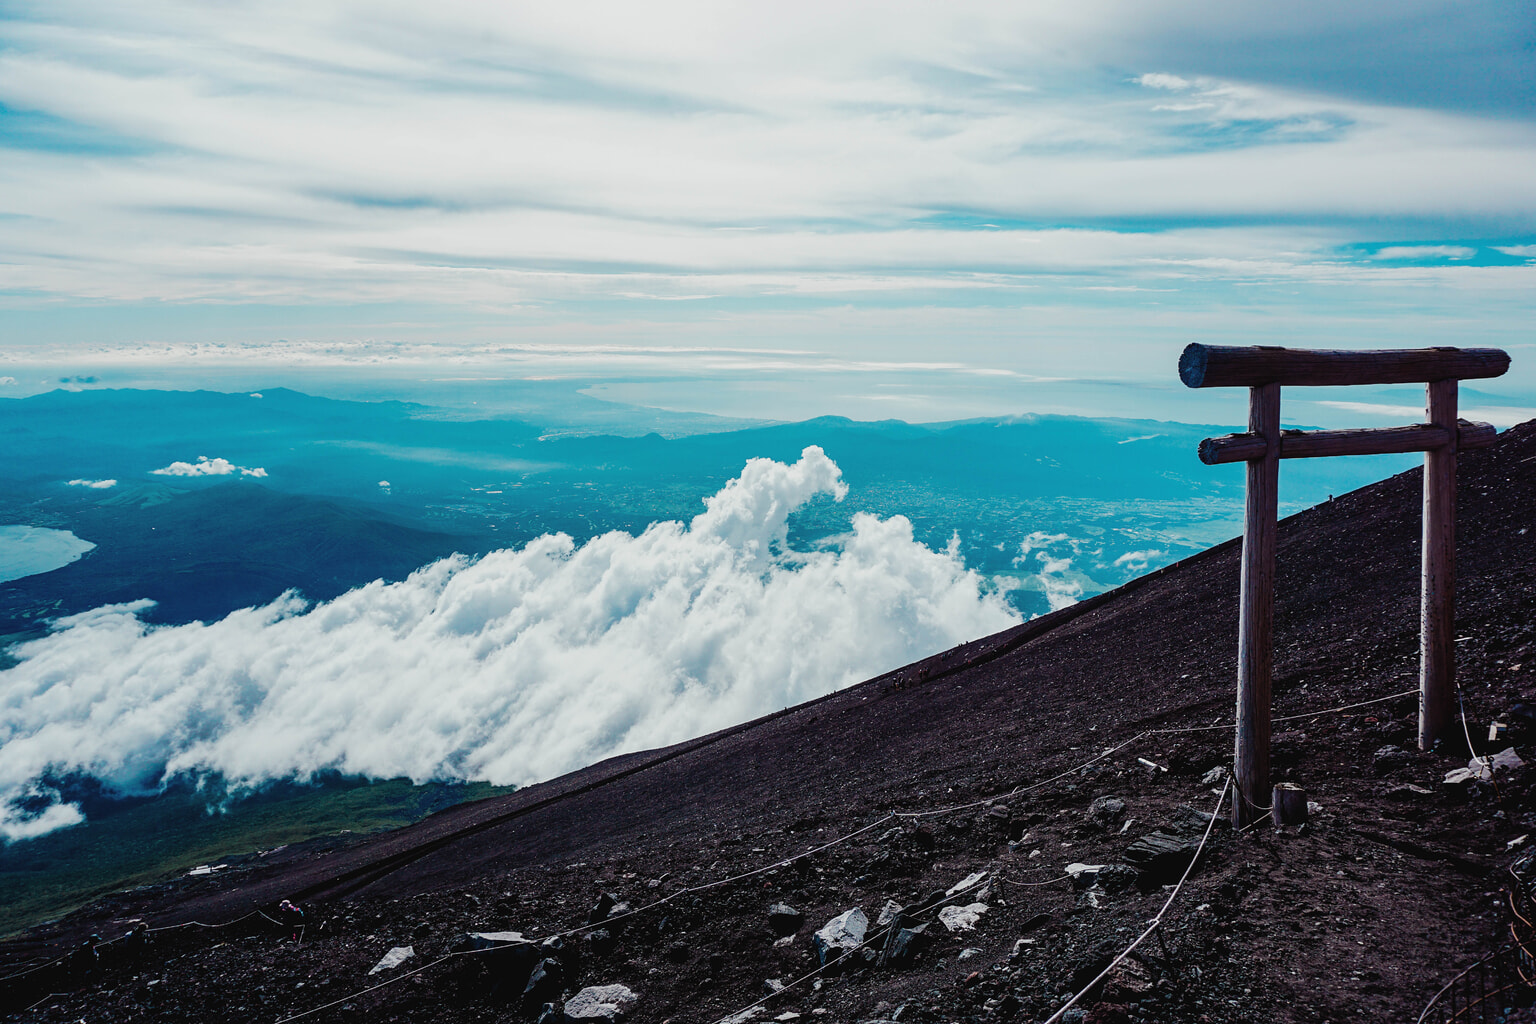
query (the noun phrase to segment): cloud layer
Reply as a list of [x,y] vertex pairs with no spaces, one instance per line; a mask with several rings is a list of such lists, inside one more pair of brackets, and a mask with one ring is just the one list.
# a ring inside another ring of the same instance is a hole
[[615,531],[578,546],[561,534],[470,561],[456,556],[425,567],[401,583],[376,582],[313,608],[294,596],[211,623],[151,629],[137,617],[147,602],[107,607],[60,621],[54,634],[14,649],[20,664],[0,675],[0,834],[16,840],[80,820],[50,781],[83,773],[122,793],[151,793],[174,776],[218,775],[237,788],[329,770],[379,777],[466,778],[525,785],[616,753],[672,742],[802,701],[1017,621],[1005,604],[952,550],[936,552],[914,541],[908,521],[857,514],[851,533],[825,548],[803,553],[787,549],[787,518],[808,501],[846,493],[839,469],[813,446],[793,465],[755,459],[689,523],[655,523],[637,537]]

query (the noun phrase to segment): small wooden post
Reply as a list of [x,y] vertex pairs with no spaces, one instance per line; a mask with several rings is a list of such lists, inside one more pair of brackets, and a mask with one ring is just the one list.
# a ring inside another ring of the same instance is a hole
[[1250,388],[1249,432],[1265,439],[1265,455],[1246,462],[1246,507],[1241,569],[1236,737],[1234,771],[1238,794],[1234,804],[1234,823],[1242,828],[1264,812],[1270,791],[1270,760],[1273,586],[1275,566],[1280,438],[1280,384],[1270,383]]
[[1436,427],[1449,428],[1449,443],[1426,452],[1423,479],[1421,622],[1421,657],[1419,746],[1427,751],[1448,729],[1453,717],[1455,677],[1454,646],[1455,535],[1457,442],[1456,437],[1458,382],[1454,379],[1429,381],[1426,386],[1427,422]]
[[1304,824],[1308,819],[1307,792],[1301,787],[1292,783],[1279,783],[1273,787],[1271,805],[1271,818],[1275,827]]

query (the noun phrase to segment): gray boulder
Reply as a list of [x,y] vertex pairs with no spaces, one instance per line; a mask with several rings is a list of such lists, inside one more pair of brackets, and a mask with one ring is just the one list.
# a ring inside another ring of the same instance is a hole
[[598,900],[589,913],[587,923],[596,924],[606,920],[618,902],[617,897],[610,893],[601,893]]
[[820,966],[824,966],[859,946],[863,942],[869,923],[862,909],[855,907],[831,920],[813,935],[813,944]]
[[1126,848],[1123,858],[1127,863],[1140,870],[1142,883],[1151,887],[1177,882],[1194,858],[1199,846],[1197,841],[1184,839],[1164,831],[1155,831],[1136,840]]
[[578,1021],[616,1021],[627,1013],[638,1001],[638,995],[622,983],[602,986],[592,986],[584,988],[571,997],[565,1004],[564,1012],[568,1019]]
[[1411,765],[1413,761],[1413,755],[1399,746],[1389,744],[1379,748],[1373,753],[1372,764],[1374,773],[1379,776],[1384,776],[1392,774]]
[[927,947],[931,940],[928,931],[929,925],[925,923],[908,928],[893,929],[889,935],[882,956],[883,962],[888,966],[900,968],[910,966],[918,955]]
[[781,937],[794,934],[800,928],[804,921],[804,914],[792,907],[782,903],[775,903],[768,908],[768,919],[769,927],[775,935]]
[[560,960],[551,957],[541,960],[534,968],[523,991],[521,1003],[526,1012],[532,1013],[543,1004],[558,1001],[564,985],[564,969]]
[[1086,813],[1087,821],[1096,827],[1106,830],[1116,830],[1126,815],[1126,802],[1115,796],[1099,796],[1092,801]]

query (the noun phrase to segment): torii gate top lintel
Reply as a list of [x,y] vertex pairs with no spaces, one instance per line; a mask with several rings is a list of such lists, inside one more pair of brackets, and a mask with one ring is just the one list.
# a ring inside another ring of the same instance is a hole
[[1394,384],[1497,377],[1506,373],[1511,358],[1502,349],[1441,347],[1418,349],[1374,350],[1311,350],[1269,346],[1211,346],[1192,342],[1182,352],[1179,363],[1180,380],[1190,388],[1275,385],[1290,386],[1336,386]]
[[[1491,425],[1457,419],[1457,381],[1501,376],[1509,368],[1509,355],[1500,349],[1443,347],[1393,350],[1310,350],[1262,346],[1213,346],[1188,344],[1178,361],[1181,381],[1190,387],[1249,387],[1249,432],[1202,440],[1198,454],[1205,464],[1247,463],[1245,522],[1240,585],[1237,726],[1234,772],[1239,796],[1233,809],[1236,823],[1244,826],[1264,811],[1269,797],[1273,595],[1279,459],[1424,451],[1419,745],[1426,750],[1443,734],[1451,720],[1454,685],[1454,547],[1456,451],[1493,444],[1497,433]],[[1319,431],[1282,431],[1280,425],[1281,386],[1352,386],[1425,382],[1427,421],[1398,428]]]

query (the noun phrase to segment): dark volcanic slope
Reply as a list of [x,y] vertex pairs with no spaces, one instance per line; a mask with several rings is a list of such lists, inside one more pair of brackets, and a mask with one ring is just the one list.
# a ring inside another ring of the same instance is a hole
[[[16,968],[92,929],[116,935],[134,913],[158,925],[225,922],[288,895],[306,901],[312,925],[301,946],[243,924],[224,931],[166,930],[139,959],[57,981],[77,989],[27,1013],[26,1020],[274,1018],[343,1000],[309,1019],[512,1020],[517,1013],[485,963],[460,957],[363,997],[368,968],[393,945],[414,945],[419,966],[446,952],[458,931],[515,929],[537,937],[582,925],[599,891],[636,904],[799,854],[898,811],[936,809],[1044,781],[1151,727],[1211,725],[1230,718],[1235,652],[1236,545],[1227,544],[1080,606],[756,723],[662,751],[623,757],[499,800],[455,808],[410,828],[345,847],[288,849],[213,877],[124,894],[5,949]],[[1136,935],[1166,897],[1155,878],[1093,902],[1056,879],[1067,862],[1112,863],[1153,828],[1188,832],[1187,803],[1209,810],[1217,800],[1203,775],[1231,758],[1226,730],[1145,737],[1083,771],[1011,799],[924,819],[899,818],[795,864],[684,897],[613,927],[613,949],[572,937],[585,954],[567,988],[623,982],[641,994],[633,1019],[711,1022],[760,998],[766,978],[792,979],[814,968],[809,934],[834,915],[860,905],[872,920],[888,898],[907,905],[980,869],[995,873],[977,930],[940,936],[910,967],[848,970],[781,994],[760,1020],[788,1012],[844,1020],[1041,1019]],[[1433,754],[1377,755],[1387,745],[1411,746],[1416,703],[1413,697],[1276,725],[1276,776],[1301,782],[1324,808],[1304,830],[1214,831],[1211,848],[1133,976],[1094,995],[1091,1020],[1411,1020],[1441,983],[1500,938],[1498,892],[1509,841],[1536,829],[1532,783],[1520,768],[1494,786],[1447,787],[1438,780],[1466,762],[1465,742]],[[1317,711],[1413,688],[1417,679],[1418,475],[1411,472],[1308,511],[1282,524],[1277,604],[1276,715]],[[1536,424],[1462,458],[1458,654],[1473,736],[1536,688]],[[793,942],[775,946],[765,909],[782,900],[807,914]],[[1085,814],[1096,796],[1123,798],[1130,826],[1103,828]]]

